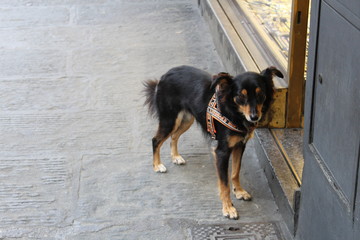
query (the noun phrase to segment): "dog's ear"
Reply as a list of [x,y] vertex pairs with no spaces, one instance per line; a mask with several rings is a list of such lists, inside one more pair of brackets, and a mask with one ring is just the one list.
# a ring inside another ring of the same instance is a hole
[[211,85],[211,89],[217,86],[218,85],[220,90],[224,90],[226,89],[232,84],[233,80],[233,76],[225,72],[221,72],[216,75],[213,75],[213,80]]
[[267,78],[273,79],[272,78],[275,74],[276,76],[282,78],[284,77],[282,73],[275,67],[271,66],[272,67],[269,67],[263,70],[260,74],[266,77]]
[[281,78],[285,77],[283,75],[277,68],[273,67],[270,67],[265,69],[259,74],[261,75],[265,78],[266,90],[266,99],[263,105],[262,111],[264,115],[267,112],[270,107],[271,103],[273,102],[273,98],[275,91],[274,87],[273,78],[274,75]]

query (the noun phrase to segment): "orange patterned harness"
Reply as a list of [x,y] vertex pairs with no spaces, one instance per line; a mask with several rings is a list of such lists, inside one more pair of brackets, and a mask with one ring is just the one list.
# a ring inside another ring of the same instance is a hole
[[218,105],[217,96],[216,98],[217,88],[214,94],[209,102],[207,109],[206,117],[207,123],[207,130],[211,135],[213,139],[216,139],[216,130],[214,124],[214,119],[215,119],[220,123],[229,129],[236,132],[242,133],[246,132],[244,130],[240,130],[236,125],[229,120],[229,119],[222,115]]

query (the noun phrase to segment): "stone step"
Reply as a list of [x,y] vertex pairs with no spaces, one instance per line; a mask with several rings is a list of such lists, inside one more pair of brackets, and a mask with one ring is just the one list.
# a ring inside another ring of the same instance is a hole
[[[279,141],[280,130],[257,129],[255,133],[255,147],[258,158],[267,178],[270,187],[280,211],[291,232],[296,230],[298,211],[300,200],[300,194],[301,178],[298,172],[302,172],[303,158],[301,153],[302,145],[302,130],[294,131],[294,129],[281,129],[283,136]],[[292,164],[297,161],[298,164]],[[290,144],[293,148],[289,147]]]

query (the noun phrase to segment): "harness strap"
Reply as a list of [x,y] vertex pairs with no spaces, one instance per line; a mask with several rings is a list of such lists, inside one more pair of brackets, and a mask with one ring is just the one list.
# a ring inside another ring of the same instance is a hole
[[220,123],[229,129],[236,132],[243,133],[244,133],[244,131],[239,129],[238,127],[227,118],[221,114],[218,104],[216,94],[216,92],[215,92],[208,104],[206,116],[207,124],[207,130],[211,135],[212,139],[216,139],[216,130],[214,124],[214,119],[215,119]]

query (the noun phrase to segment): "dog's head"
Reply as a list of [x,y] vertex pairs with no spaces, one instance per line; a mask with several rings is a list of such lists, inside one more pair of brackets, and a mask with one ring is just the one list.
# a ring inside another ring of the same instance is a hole
[[283,79],[283,75],[279,70],[274,67],[269,67],[260,73],[248,72],[233,77],[225,73],[220,73],[214,77],[212,87],[218,86],[218,97],[220,104],[233,111],[237,111],[244,115],[247,121],[255,123],[259,121],[269,108],[273,100],[274,88],[272,77],[275,75]]

